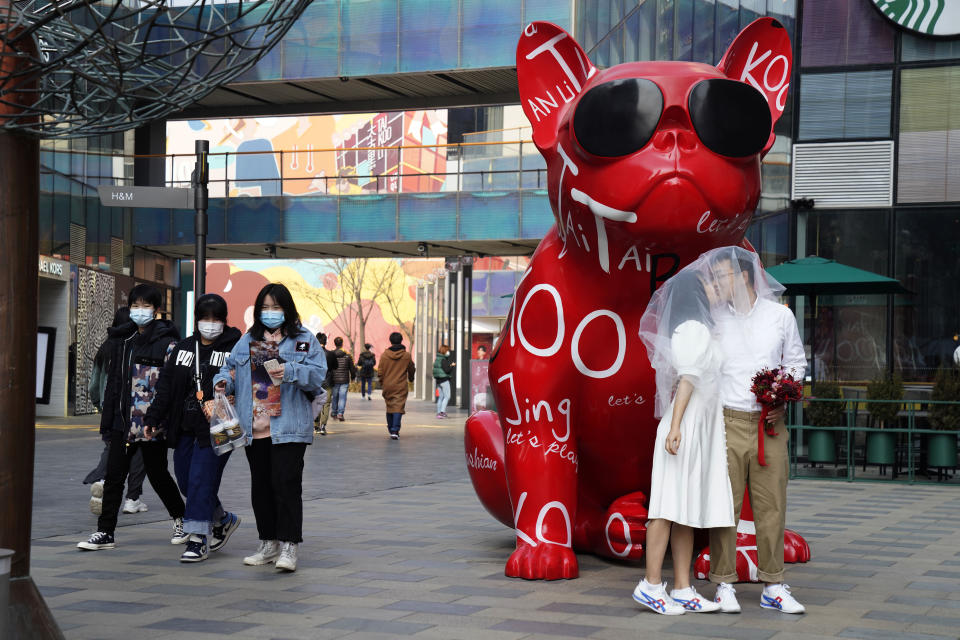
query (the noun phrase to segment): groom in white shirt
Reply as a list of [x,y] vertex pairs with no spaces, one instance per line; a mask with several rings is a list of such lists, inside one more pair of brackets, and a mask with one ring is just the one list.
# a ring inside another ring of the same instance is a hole
[[[761,598],[761,607],[788,613],[802,613],[805,608],[790,595],[789,587],[784,584],[784,538],[788,468],[787,432],[783,406],[768,413],[767,423],[774,425],[776,437],[765,436],[764,446],[765,467],[758,462],[758,424],[761,408],[751,390],[753,376],[763,368],[783,368],[796,379],[801,380],[806,366],[803,346],[794,316],[787,307],[757,295],[754,280],[760,261],[733,257],[728,253],[714,263],[713,269],[721,298],[728,303],[730,312],[717,320],[717,333],[723,356],[720,391],[724,407],[728,468],[734,502],[735,521],[739,522],[745,486],[749,486],[755,521],[759,580],[766,583]],[[737,613],[741,610],[732,585],[738,578],[736,568],[736,527],[710,529],[710,581],[719,584],[716,599],[724,612]]]

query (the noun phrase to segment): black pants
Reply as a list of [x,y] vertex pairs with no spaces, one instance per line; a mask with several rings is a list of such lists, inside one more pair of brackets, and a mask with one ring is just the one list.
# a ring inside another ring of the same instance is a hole
[[[127,487],[126,498],[134,501],[139,499],[142,494],[142,487],[146,472],[143,462],[142,453],[138,448],[132,458],[127,479]],[[99,461],[97,467],[87,474],[83,481],[84,484],[91,484],[105,479],[110,448],[110,441],[108,437],[104,443],[104,448]]]
[[184,504],[178,488],[167,468],[167,448],[165,442],[138,442],[127,445],[124,433],[112,431],[108,456],[101,515],[98,520],[98,531],[114,534],[122,499],[124,482],[130,470],[131,460],[137,451],[141,452],[147,477],[166,508],[171,518],[182,518],[184,514]]
[[298,543],[302,541],[302,480],[306,443],[295,443],[273,444],[270,438],[254,439],[245,449],[251,473],[251,499],[260,540],[275,540]]

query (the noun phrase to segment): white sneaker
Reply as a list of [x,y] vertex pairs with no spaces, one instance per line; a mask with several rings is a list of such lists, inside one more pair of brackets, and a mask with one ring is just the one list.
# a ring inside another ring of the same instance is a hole
[[183,522],[183,518],[175,518],[173,521],[173,535],[171,538],[171,544],[187,544],[191,534],[184,532]]
[[791,594],[789,586],[783,583],[779,584],[767,585],[762,592],[760,602],[762,608],[780,611],[784,613],[795,614],[805,613],[805,607],[796,600]]
[[131,514],[139,512],[144,512],[148,511],[147,505],[140,499],[133,500],[128,498],[125,501],[122,509],[123,513]]
[[250,566],[256,566],[268,564],[276,559],[280,552],[280,543],[275,540],[261,540],[258,549],[256,553],[243,559],[244,564]]
[[670,597],[677,602],[681,604],[686,611],[693,612],[714,612],[720,610],[720,604],[704,598],[697,592],[693,586],[682,589],[675,589],[670,592]]
[[686,612],[683,605],[673,600],[667,593],[665,588],[666,583],[652,585],[645,578],[638,583],[634,590],[632,596],[636,602],[645,606],[660,614],[667,615],[681,615]]
[[734,587],[728,583],[721,583],[717,588],[715,602],[719,604],[719,610],[724,613],[741,613],[741,608],[735,595],[736,591]]
[[100,480],[91,484],[90,491],[92,497],[98,498],[102,499],[103,495],[104,484],[104,480]]
[[296,570],[298,546],[298,544],[291,542],[283,542],[279,558],[276,562],[277,569],[292,572]]

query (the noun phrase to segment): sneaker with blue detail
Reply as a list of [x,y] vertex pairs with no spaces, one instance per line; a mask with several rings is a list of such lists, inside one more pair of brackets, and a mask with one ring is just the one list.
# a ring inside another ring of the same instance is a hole
[[658,584],[650,584],[645,578],[639,582],[632,595],[633,599],[638,603],[645,606],[658,613],[664,615],[682,615],[686,611],[683,605],[673,600],[666,592],[666,583]]
[[213,527],[210,545],[210,551],[215,552],[222,548],[227,542],[232,533],[239,527],[241,520],[235,513],[228,512],[223,522]]
[[720,604],[702,597],[692,586],[682,589],[675,589],[670,592],[670,597],[677,602],[681,604],[686,611],[691,612],[714,612],[720,610]]
[[192,534],[186,544],[186,549],[182,554],[180,558],[180,562],[191,563],[205,561],[208,557],[207,536]]
[[765,586],[761,596],[761,607],[767,609],[779,611],[784,613],[795,614],[805,613],[805,607],[801,604],[791,595],[789,585],[782,584],[772,584]]

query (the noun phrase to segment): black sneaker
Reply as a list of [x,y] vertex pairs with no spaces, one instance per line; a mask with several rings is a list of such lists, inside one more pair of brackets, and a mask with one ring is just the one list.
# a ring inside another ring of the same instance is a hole
[[114,549],[115,545],[114,535],[106,532],[98,531],[91,535],[88,540],[78,543],[77,548],[85,550],[91,550]]
[[180,562],[200,562],[208,558],[208,548],[206,540],[206,536],[191,535],[186,545],[186,548],[180,558]]
[[232,513],[228,513],[226,522],[213,527],[212,538],[209,547],[211,552],[217,551],[225,545],[231,535],[239,526],[241,521],[239,517]]
[[326,425],[324,425],[320,427],[319,431],[319,435],[323,436],[327,435]]
[[398,440],[399,438],[399,434],[397,433],[392,433],[391,432],[390,437],[392,440]]

